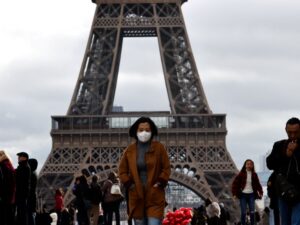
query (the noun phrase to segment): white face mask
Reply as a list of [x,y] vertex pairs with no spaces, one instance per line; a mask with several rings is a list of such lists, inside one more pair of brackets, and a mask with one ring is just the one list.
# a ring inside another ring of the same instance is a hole
[[150,140],[151,136],[151,132],[143,131],[141,132],[137,132],[137,136],[139,141],[142,142],[146,142]]

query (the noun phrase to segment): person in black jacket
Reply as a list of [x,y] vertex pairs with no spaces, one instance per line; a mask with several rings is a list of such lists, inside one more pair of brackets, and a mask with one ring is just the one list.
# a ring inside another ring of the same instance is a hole
[[38,165],[38,161],[36,159],[32,158],[28,160],[28,164],[29,164],[31,170],[30,189],[28,201],[28,224],[30,225],[34,225],[36,224],[35,220],[36,214],[36,210],[37,200],[36,193],[37,179],[37,175],[36,170]]
[[[283,140],[275,142],[271,154],[266,158],[267,166],[269,169],[274,171],[277,175],[281,174],[286,177],[289,183],[295,186],[296,190],[300,190],[300,140],[300,119],[293,117],[287,121],[285,129],[288,137],[288,139]],[[300,198],[294,204],[290,204],[280,196],[278,196],[279,200],[279,208],[281,220],[281,225],[300,225]]]
[[90,223],[88,215],[88,213],[87,213],[90,207],[90,192],[86,177],[84,175],[80,175],[82,176],[76,177],[75,182],[73,189],[73,194],[76,196],[75,201],[77,211],[77,220],[79,225],[89,225]]
[[219,203],[220,208],[221,212],[220,219],[220,225],[227,225],[227,221],[231,220],[230,219],[230,215],[228,209],[227,211],[224,205],[224,203],[220,202],[222,203]]
[[19,152],[21,153],[17,153],[18,158],[18,162],[19,164],[16,170],[16,209],[17,213],[16,224],[19,225],[28,225],[28,206],[27,204],[29,196],[30,190],[31,174],[31,170],[29,166],[28,161],[29,155],[25,152]]
[[274,224],[275,225],[280,225],[280,216],[279,211],[278,200],[276,192],[276,174],[277,173],[273,172],[272,173],[268,179],[267,184],[267,194],[270,199],[270,202],[269,207],[273,210]]
[[98,224],[99,214],[99,205],[102,200],[102,192],[101,187],[98,182],[98,178],[97,175],[93,175],[92,180],[92,181],[90,184],[91,205],[91,206],[89,210],[89,216],[92,220],[93,221],[92,225],[96,225]]

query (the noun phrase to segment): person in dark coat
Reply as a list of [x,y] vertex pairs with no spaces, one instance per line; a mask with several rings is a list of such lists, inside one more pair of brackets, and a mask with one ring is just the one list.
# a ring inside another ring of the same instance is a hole
[[244,164],[241,170],[235,178],[232,184],[232,194],[234,199],[239,198],[240,202],[241,216],[241,224],[244,225],[246,224],[247,205],[249,207],[250,217],[250,221],[251,225],[255,225],[255,200],[257,199],[261,199],[263,194],[263,190],[256,172],[255,173],[254,163],[251,159],[247,159],[244,163]]
[[44,204],[40,210],[37,214],[36,219],[36,225],[50,225],[52,220],[50,216],[50,212],[48,210],[45,204]]
[[104,183],[102,187],[103,195],[103,202],[102,204],[104,213],[104,225],[112,225],[113,218],[113,214],[115,214],[115,219],[116,225],[120,225],[120,212],[119,210],[121,201],[123,200],[123,196],[121,195],[116,195],[111,193],[111,189],[113,184],[116,184],[120,186],[120,182],[118,178],[116,173],[112,172],[110,172],[108,176],[108,178]]
[[30,193],[31,171],[28,161],[29,155],[25,152],[21,152],[17,154],[18,158],[18,162],[19,164],[16,170],[16,207],[17,213],[16,224],[19,225],[28,225],[28,204],[27,204]]
[[90,192],[86,177],[83,175],[75,178],[75,184],[73,188],[73,194],[76,196],[75,201],[77,211],[77,216],[78,224],[81,225],[89,225],[90,223],[88,216],[88,211],[90,207]]
[[[275,172],[276,176],[280,174],[285,177],[290,184],[294,185],[296,190],[300,190],[300,120],[295,117],[289,119],[286,123],[285,129],[288,137],[288,139],[281,140],[274,143],[273,148],[270,154],[266,159],[267,167]],[[300,200],[299,195],[297,200],[295,200],[294,204],[290,204],[280,196],[277,195],[278,199],[279,207],[279,211],[282,225],[300,225]]]
[[14,169],[10,160],[6,153],[2,150],[0,152],[0,224],[3,225],[13,225],[14,223],[14,217],[15,209],[14,211],[16,185],[15,180],[15,169]]
[[191,225],[207,225],[207,219],[206,210],[204,205],[199,206],[198,208],[194,208],[193,211],[193,216],[191,221]]
[[273,210],[274,224],[275,225],[280,225],[280,216],[279,211],[278,198],[276,192],[276,173],[273,171],[269,178],[267,182],[267,194],[270,199],[270,202],[269,207]]
[[221,212],[220,219],[220,225],[227,225],[227,221],[231,220],[230,219],[230,215],[228,211],[228,209],[227,211],[224,205],[224,203],[220,202],[222,203],[219,203],[220,208]]
[[97,225],[98,224],[99,214],[99,207],[100,203],[102,200],[102,192],[101,187],[98,182],[98,178],[97,175],[93,175],[92,180],[92,181],[90,184],[91,203],[91,207],[88,214],[91,219],[92,219],[93,223],[93,225]]
[[36,212],[37,200],[36,193],[37,179],[37,175],[36,170],[38,166],[38,162],[36,159],[32,158],[28,160],[28,163],[30,167],[31,171],[30,187],[30,191],[28,201],[28,224],[30,225],[34,225],[36,224],[35,220],[36,216]]
[[220,220],[221,210],[219,204],[216,202],[212,202],[208,197],[205,201],[206,210],[207,218],[207,225],[220,225]]

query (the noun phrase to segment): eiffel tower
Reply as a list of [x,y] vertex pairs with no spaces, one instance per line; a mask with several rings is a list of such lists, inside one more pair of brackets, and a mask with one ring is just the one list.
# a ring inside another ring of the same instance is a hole
[[[71,188],[75,177],[83,173],[89,178],[95,173],[100,177],[100,181],[106,180],[109,171],[117,171],[118,163],[124,149],[132,141],[128,135],[128,129],[133,122],[141,116],[148,116],[152,118],[159,128],[159,141],[166,145],[172,166],[171,180],[176,183],[187,188],[203,199],[210,198],[222,202],[229,207],[232,215],[236,214],[236,204],[232,203],[230,190],[231,182],[237,171],[236,167],[226,147],[226,119],[224,114],[213,114],[208,104],[198,73],[185,25],[181,7],[186,0],[97,0],[95,13],[86,49],[77,82],[67,114],[63,116],[52,116],[52,149],[40,173],[38,184],[38,194],[44,203],[49,204],[53,201],[54,190],[59,187],[67,188],[65,199],[66,204],[70,203],[74,197],[71,193]],[[170,112],[114,112],[113,104],[118,76],[123,39],[128,37],[157,37],[170,108]]]

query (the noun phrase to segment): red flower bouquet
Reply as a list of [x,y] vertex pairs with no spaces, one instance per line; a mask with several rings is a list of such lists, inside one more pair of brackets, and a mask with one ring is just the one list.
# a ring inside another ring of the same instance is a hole
[[192,216],[192,209],[190,208],[181,208],[173,212],[171,211],[167,213],[165,218],[164,219],[162,223],[164,225],[187,225],[191,222]]

